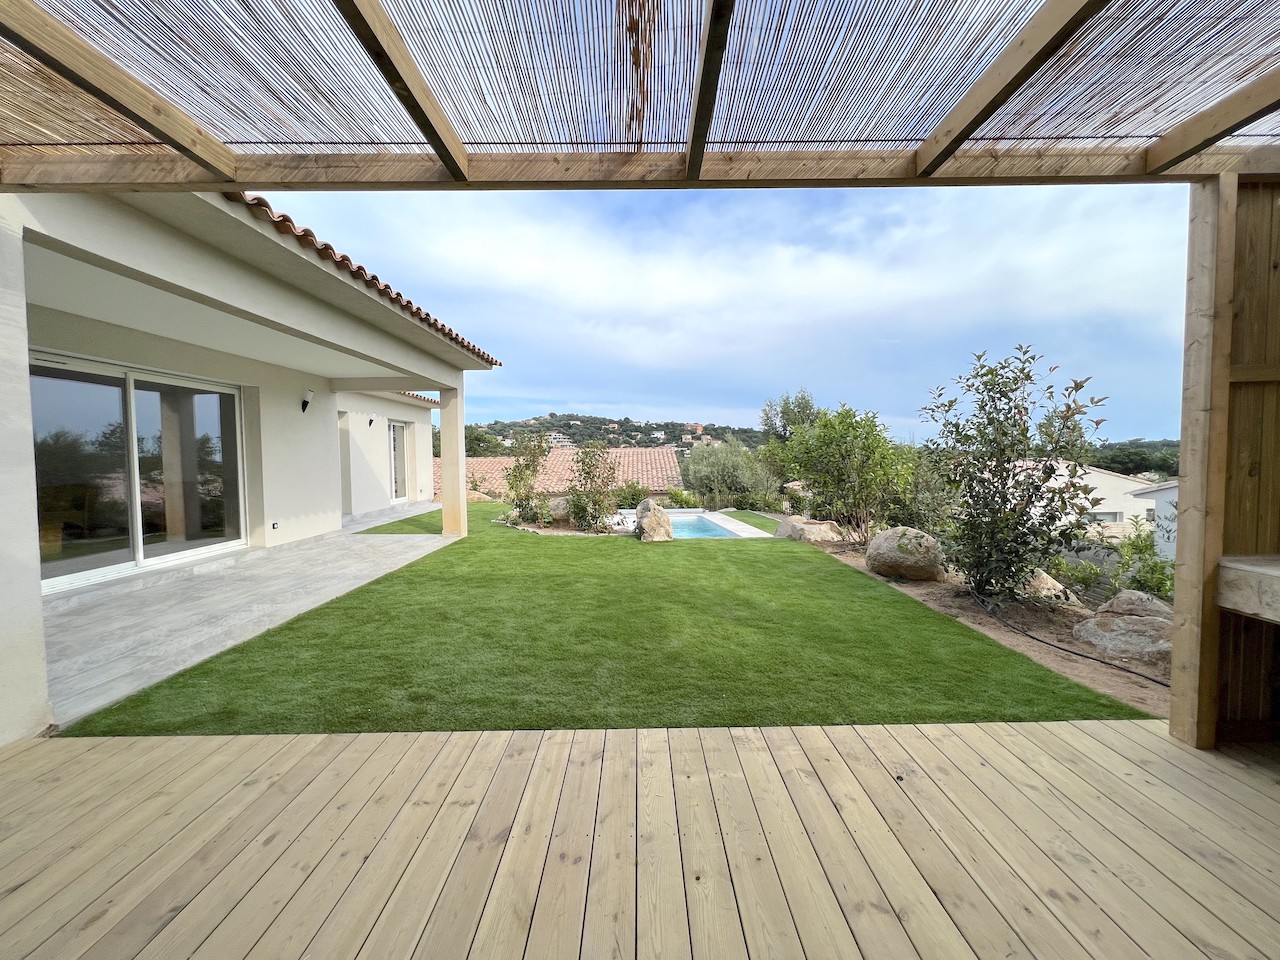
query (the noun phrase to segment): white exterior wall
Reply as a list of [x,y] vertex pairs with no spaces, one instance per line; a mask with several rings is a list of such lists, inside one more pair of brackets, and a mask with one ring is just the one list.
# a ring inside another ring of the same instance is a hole
[[1119,521],[1127,524],[1134,518],[1145,519],[1150,503],[1132,496],[1132,492],[1141,481],[1106,471],[1086,468],[1084,481],[1096,489],[1092,496],[1102,498],[1102,503],[1093,508],[1094,512],[1117,512],[1123,514]]
[[343,445],[342,458],[347,480],[343,488],[343,513],[356,516],[387,508],[392,501],[389,423],[395,421],[406,424],[407,499],[412,502],[432,500],[434,495],[431,456],[431,407],[410,400],[370,394],[346,392],[338,395],[337,400],[340,417],[340,441]]
[[38,733],[53,721],[48,695],[41,594],[36,485],[28,368],[27,317],[21,234],[0,219],[0,528],[5,532],[0,538],[0,605],[5,623],[0,632],[0,744]]
[[[250,546],[271,546],[336,530],[341,526],[341,500],[336,397],[321,377],[105,323],[31,308],[31,345],[40,348],[241,386],[245,440],[243,456],[248,505],[247,528]],[[317,393],[305,414],[301,410],[301,400],[309,388]]]
[[1174,483],[1155,487],[1141,488],[1146,491],[1138,498],[1149,508],[1154,507],[1155,515],[1155,534],[1156,548],[1162,557],[1172,562],[1176,557],[1178,485]]

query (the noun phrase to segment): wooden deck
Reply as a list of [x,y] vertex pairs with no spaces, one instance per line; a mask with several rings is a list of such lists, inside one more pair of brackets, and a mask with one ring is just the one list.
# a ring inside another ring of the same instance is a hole
[[0,958],[371,958],[643,958],[1003,958],[1280,957],[1280,751],[1195,752],[1166,738],[1162,721],[1005,725],[448,733],[35,741],[0,750]]

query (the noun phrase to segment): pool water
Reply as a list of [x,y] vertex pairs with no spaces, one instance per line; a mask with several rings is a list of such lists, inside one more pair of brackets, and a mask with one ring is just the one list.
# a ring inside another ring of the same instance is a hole
[[670,517],[674,539],[711,538],[738,538],[736,534],[722,526],[701,516],[672,514]]

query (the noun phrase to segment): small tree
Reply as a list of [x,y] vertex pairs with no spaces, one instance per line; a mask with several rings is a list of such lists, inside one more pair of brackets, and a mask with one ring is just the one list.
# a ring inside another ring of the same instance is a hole
[[900,478],[898,484],[890,492],[883,519],[887,526],[908,526],[922,530],[941,540],[947,539],[951,534],[954,526],[957,501],[955,491],[948,478],[945,465],[936,450],[903,444],[897,447],[896,454],[899,459]]
[[515,459],[505,474],[508,490],[508,498],[518,519],[528,523],[537,523],[549,516],[546,495],[535,491],[537,478],[550,450],[550,444],[545,435],[541,433],[534,435],[525,435],[520,437],[513,448]]
[[480,426],[468,424],[464,429],[465,455],[469,458],[500,456],[506,453],[506,449],[499,438]]
[[610,454],[605,444],[599,440],[582,445],[574,458],[573,475],[569,491],[569,516],[574,526],[584,530],[599,530],[607,528],[607,520],[617,512],[617,491],[616,486],[618,463]]
[[682,481],[685,487],[697,494],[704,507],[714,510],[729,506],[747,509],[774,509],[780,501],[777,478],[748,450],[736,439],[732,438],[718,446],[703,446],[694,448],[681,464]]
[[866,541],[873,523],[882,518],[893,494],[903,483],[903,459],[874,412],[860,413],[842,404],[837,411],[820,410],[813,423],[798,427],[787,442],[787,453],[796,475],[804,483],[812,516],[832,520],[850,529],[855,539]]
[[768,400],[762,410],[760,419],[761,429],[765,441],[759,451],[760,460],[774,473],[788,479],[793,479],[794,470],[787,453],[787,446],[792,436],[798,431],[814,423],[821,412],[806,389],[800,388],[794,395],[784,394],[779,398]]
[[971,371],[957,379],[958,395],[952,397],[944,387],[937,388],[922,412],[939,427],[937,437],[927,446],[942,459],[958,497],[955,531],[948,539],[948,559],[979,597],[1010,598],[1026,585],[1037,567],[1045,567],[1057,552],[1074,549],[1087,532],[1087,513],[1098,504],[1079,461],[1102,420],[1088,417],[1106,398],[1084,396],[1087,380],[1071,380],[1064,388],[1055,387],[1037,367],[1043,358],[1020,344],[1012,357],[989,363],[985,353],[976,354]]

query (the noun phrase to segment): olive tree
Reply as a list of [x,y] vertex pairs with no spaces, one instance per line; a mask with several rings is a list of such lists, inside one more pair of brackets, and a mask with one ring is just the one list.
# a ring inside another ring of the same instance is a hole
[[971,370],[955,380],[955,391],[939,386],[922,412],[937,426],[937,437],[927,445],[940,460],[957,495],[954,527],[947,543],[947,557],[977,596],[997,599],[1012,598],[1058,553],[1075,548],[1087,532],[1087,515],[1099,502],[1085,478],[1086,471],[1079,462],[1102,420],[1089,417],[1107,398],[1085,395],[1087,380],[1069,380],[1060,388],[1048,380],[1059,368],[1039,369],[1043,357],[1021,344],[1009,358],[990,362],[985,353],[976,354]]

